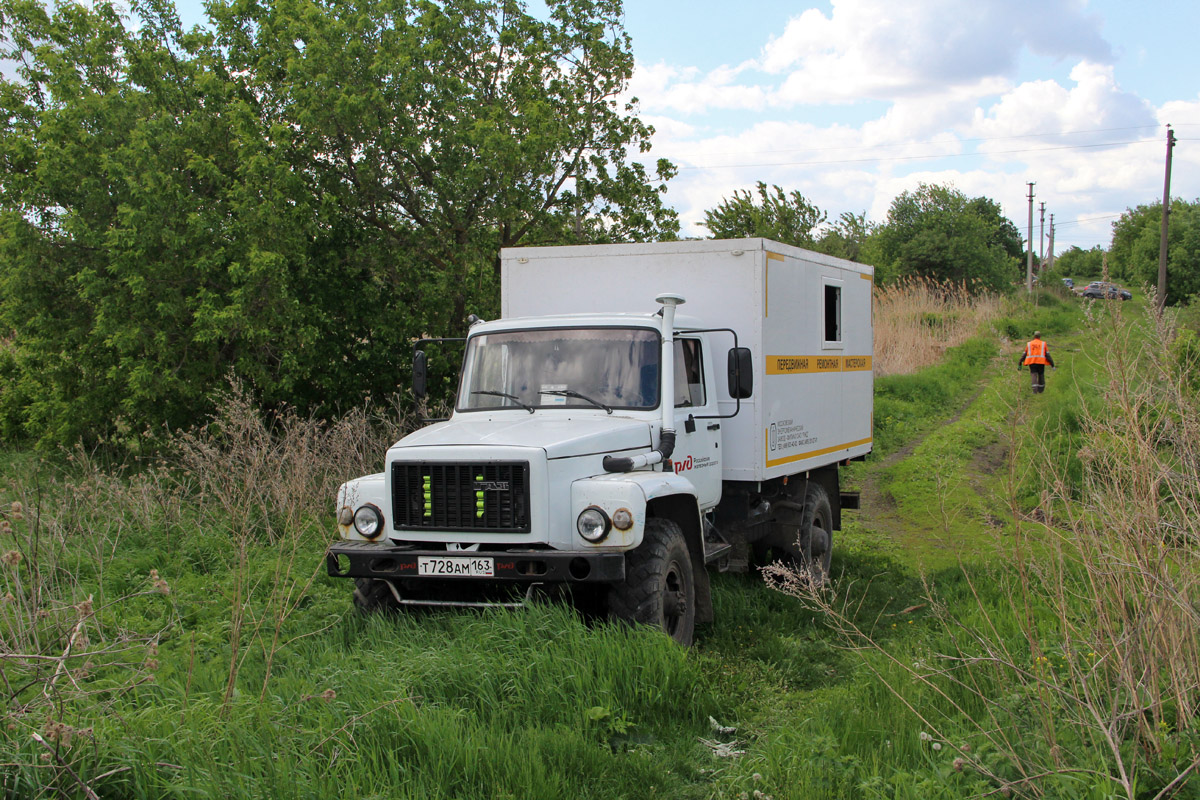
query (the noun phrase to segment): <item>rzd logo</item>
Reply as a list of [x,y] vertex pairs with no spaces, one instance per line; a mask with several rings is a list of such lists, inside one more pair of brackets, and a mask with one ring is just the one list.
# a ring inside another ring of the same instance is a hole
[[690,455],[683,459],[674,461],[674,469],[676,473],[680,473],[688,471],[692,469],[694,464],[692,455]]

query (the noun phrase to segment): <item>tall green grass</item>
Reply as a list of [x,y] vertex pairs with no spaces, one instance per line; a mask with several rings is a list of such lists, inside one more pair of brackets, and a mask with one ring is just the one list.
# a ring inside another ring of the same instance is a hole
[[[1048,441],[1059,401],[1076,385],[1084,392],[1062,446],[1075,454],[1104,381],[1099,367],[1059,369],[1045,395],[1026,397],[1026,375],[1014,375],[1015,345],[981,335],[926,372],[878,381],[877,449],[890,453],[912,443],[912,453],[872,476],[891,502],[885,523],[872,527],[849,512],[835,542],[834,586],[819,605],[771,590],[754,576],[714,575],[715,620],[687,651],[654,632],[585,620],[562,604],[539,603],[522,612],[443,612],[363,617],[350,611],[348,585],[320,574],[335,473],[369,469],[395,431],[325,434],[301,420],[266,430],[231,420],[183,446],[164,466],[118,475],[83,456],[53,466],[20,452],[0,454],[5,479],[0,484],[0,554],[20,552],[20,563],[0,562],[0,584],[14,597],[0,614],[0,665],[7,702],[0,716],[0,793],[25,798],[400,797],[929,798],[977,796],[1121,797],[1114,753],[1081,724],[1065,690],[1077,692],[1093,661],[1064,619],[1064,608],[1081,621],[1096,618],[1087,570],[1045,557],[1074,552],[1035,536],[1047,508],[1058,520],[1072,500],[1028,491],[1026,460],[997,457],[1018,440]],[[1157,795],[1195,754],[1194,729],[1163,713],[1164,729],[1121,741],[1143,797]],[[1099,365],[1103,340],[1094,332],[1073,345],[1064,328],[1051,343],[1064,360]],[[277,466],[271,491],[242,484],[266,463],[227,452],[240,441]],[[1077,313],[1065,306],[1012,311],[1019,331]],[[356,452],[365,463],[315,471],[304,466],[311,456]],[[1028,590],[1062,576],[1069,604]],[[999,654],[1006,659],[999,667],[960,659]],[[1016,552],[1030,557],[1024,572],[1008,569]],[[1194,781],[1175,796],[1195,796]]]

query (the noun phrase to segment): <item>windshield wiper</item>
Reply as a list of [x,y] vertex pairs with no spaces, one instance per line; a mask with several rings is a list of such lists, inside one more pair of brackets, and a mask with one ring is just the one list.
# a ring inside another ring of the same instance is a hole
[[471,393],[473,395],[485,395],[501,397],[512,400],[516,404],[530,413],[534,413],[535,408],[521,400],[515,395],[503,392],[490,390],[478,390]]
[[539,394],[559,395],[583,400],[595,406],[604,410],[610,415],[614,412],[612,408],[596,400],[571,389],[563,390],[541,390]]

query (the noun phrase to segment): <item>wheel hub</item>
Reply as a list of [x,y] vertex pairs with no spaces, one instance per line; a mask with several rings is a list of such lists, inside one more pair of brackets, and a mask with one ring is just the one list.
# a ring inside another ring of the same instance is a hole
[[811,554],[814,559],[820,559],[828,552],[830,545],[830,535],[825,531],[819,528],[813,527],[811,534]]

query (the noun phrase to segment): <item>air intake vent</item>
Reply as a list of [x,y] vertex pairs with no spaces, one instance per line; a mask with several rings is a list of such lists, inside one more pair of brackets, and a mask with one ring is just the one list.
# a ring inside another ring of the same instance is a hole
[[499,532],[528,533],[530,529],[529,494],[529,466],[527,462],[497,463],[434,462],[394,462],[391,467],[393,511],[393,528],[397,530],[415,530],[430,529],[464,532]]

